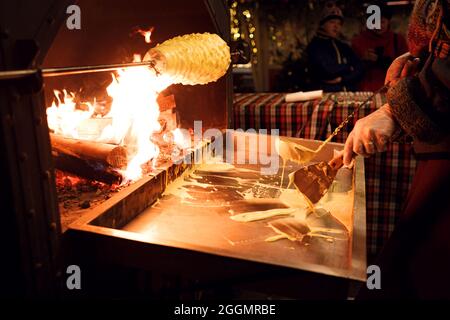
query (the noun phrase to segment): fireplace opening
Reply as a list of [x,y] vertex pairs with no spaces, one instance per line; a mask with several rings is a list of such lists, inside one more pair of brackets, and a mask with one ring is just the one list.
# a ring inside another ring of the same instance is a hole
[[[148,51],[144,59],[137,52],[133,59],[136,64],[122,68],[118,67],[114,72],[101,72],[112,68],[94,67],[51,69],[50,76],[72,76],[70,89],[46,86],[47,103],[46,113],[55,168],[55,181],[63,231],[89,208],[93,208],[129,186],[147,176],[159,174],[162,168],[167,170],[176,164],[184,163],[204,144],[203,140],[194,139],[192,126],[183,129],[177,109],[177,98],[170,88],[173,84],[200,85],[216,81],[225,74],[229,66],[230,56],[229,48],[223,40],[215,34],[204,33],[186,35],[173,38]],[[189,60],[187,55],[177,49],[183,45],[189,48],[193,59]],[[208,57],[203,53],[209,50],[216,51],[217,55]],[[149,42],[148,33],[142,31],[143,41]],[[184,64],[177,64],[178,60],[184,60]],[[202,64],[209,64],[209,68],[203,68]],[[149,65],[139,65],[149,60]]]
[[[155,68],[144,67],[122,68],[100,72],[68,72],[58,77],[44,77],[44,89],[46,112],[55,169],[55,180],[62,231],[88,211],[123,191],[144,177],[160,174],[162,168],[167,171],[172,163],[185,157],[189,157],[196,148],[193,135],[194,120],[202,119],[202,129],[216,128],[223,130],[230,126],[231,84],[227,65],[227,74],[208,83],[183,83],[179,78],[171,79],[166,72],[157,73],[165,66],[160,65]],[[113,6],[107,1],[82,1],[77,2],[84,14],[82,29],[74,31],[61,26],[42,62],[42,68],[81,66],[87,68],[103,65],[116,65],[149,60],[151,49],[167,41],[184,35],[213,34],[227,41],[229,37],[228,21],[217,8],[199,1],[186,6],[183,1],[175,1],[171,10],[167,11],[164,1],[124,3],[116,0]],[[183,59],[191,59],[190,53]]]

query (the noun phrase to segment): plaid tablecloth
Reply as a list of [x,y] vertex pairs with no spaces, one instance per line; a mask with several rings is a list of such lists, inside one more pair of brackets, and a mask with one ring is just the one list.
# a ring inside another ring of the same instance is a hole
[[[279,93],[235,94],[234,99],[234,127],[245,129],[279,129],[280,135],[310,139],[323,140],[351,113],[357,104],[361,103],[371,96],[372,92],[342,92],[324,94],[322,99],[304,102],[288,103],[284,102],[284,94]],[[386,152],[374,156],[365,160],[366,197],[367,215],[367,237],[368,263],[372,262],[391,233],[399,217],[415,172],[416,164],[411,143],[391,143]],[[355,118],[332,141],[343,143],[353,127],[356,120],[369,114],[385,103],[385,97],[378,93],[369,103],[360,110]]]

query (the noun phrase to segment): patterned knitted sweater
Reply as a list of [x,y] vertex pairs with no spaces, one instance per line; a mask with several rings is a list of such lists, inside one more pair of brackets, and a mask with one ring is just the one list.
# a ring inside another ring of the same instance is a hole
[[[395,118],[403,130],[414,139],[415,145],[419,146],[416,151],[428,153],[429,152],[450,153],[450,107],[449,103],[450,79],[450,65],[448,49],[450,42],[448,34],[450,0],[417,0],[410,19],[410,24],[408,32],[408,46],[411,54],[420,58],[425,63],[417,76],[403,78],[394,86],[390,88],[387,94],[388,100]],[[433,49],[430,52],[430,41]]]

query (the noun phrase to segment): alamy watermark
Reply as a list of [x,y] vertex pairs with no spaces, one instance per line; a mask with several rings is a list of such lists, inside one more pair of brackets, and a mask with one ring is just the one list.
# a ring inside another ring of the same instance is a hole
[[369,290],[380,289],[381,289],[381,270],[379,266],[377,265],[369,265],[367,268],[367,273],[368,277],[366,281],[366,285]]
[[66,20],[66,27],[70,30],[80,30],[81,28],[81,10],[79,6],[77,5],[70,5],[66,8],[66,12],[69,16]]
[[81,268],[77,265],[69,265],[66,270],[66,274],[68,275],[66,281],[66,285],[67,289],[72,290],[77,289],[75,290],[80,290],[81,288]]
[[379,6],[377,5],[369,5],[366,10],[366,13],[370,15],[367,19],[366,23],[366,27],[370,30],[372,30],[377,29],[377,30],[381,29],[381,10]]

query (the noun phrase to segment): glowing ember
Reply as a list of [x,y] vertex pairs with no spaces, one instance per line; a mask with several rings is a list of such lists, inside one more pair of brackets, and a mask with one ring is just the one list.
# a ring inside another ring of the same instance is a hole
[[148,30],[137,29],[139,30],[135,31],[144,37],[146,43],[151,43],[151,36],[154,29],[154,27],[152,27]]

